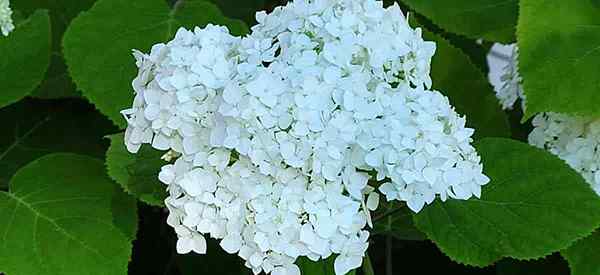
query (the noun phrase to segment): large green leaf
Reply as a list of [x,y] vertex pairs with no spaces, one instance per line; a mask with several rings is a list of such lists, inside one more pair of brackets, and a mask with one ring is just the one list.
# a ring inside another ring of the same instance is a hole
[[455,1],[437,0],[401,0],[406,4],[416,11],[432,20],[435,24],[448,31],[464,35],[473,39],[477,39],[482,38],[489,41],[508,43],[514,41],[518,14],[518,0],[459,0]]
[[89,11],[81,13],[72,23],[66,32],[63,41],[65,57],[72,77],[80,90],[93,103],[118,126],[124,127],[125,123],[119,112],[132,104],[133,94],[131,83],[136,74],[136,68],[134,60],[131,54],[131,49],[139,49],[147,52],[153,44],[169,41],[180,26],[191,28],[195,26],[203,26],[209,23],[226,25],[236,34],[246,33],[246,26],[242,21],[229,19],[223,16],[214,4],[201,0],[177,1],[173,9],[169,8],[164,0],[99,0]]
[[48,67],[50,56],[50,24],[48,12],[40,10],[31,15],[28,19],[18,22],[15,29],[8,37],[0,36],[0,83],[1,87],[0,96],[0,108],[4,107],[19,100],[32,92],[41,82]]
[[0,192],[0,231],[2,238],[0,245],[0,270],[10,275],[35,275],[58,274],[64,275],[97,274],[115,275],[127,273],[127,267],[131,251],[130,238],[123,233],[123,229],[115,225],[112,210],[113,195],[116,187],[106,175],[101,161],[90,157],[72,154],[52,154],[32,162],[20,170],[11,180],[10,192]]
[[538,0],[521,0],[520,16],[517,35],[520,54],[520,71],[527,100],[527,106],[525,118],[533,117],[536,113],[550,111],[564,113],[584,115],[600,115],[600,67],[600,2],[593,0],[578,0],[560,1]]
[[79,153],[102,158],[109,143],[101,137],[115,130],[110,121],[95,110],[90,104],[77,100],[55,100],[47,101],[32,99],[25,99],[17,103],[0,110],[0,114],[4,127],[0,134],[0,189],[4,189],[8,184],[9,179],[18,169],[31,161],[49,153],[58,152],[68,152]]
[[452,105],[456,108],[457,112],[462,115],[466,115],[467,121],[467,126],[471,127],[475,129],[475,138],[490,137],[510,137],[510,130],[507,118],[497,101],[493,89],[483,74],[462,51],[456,48],[443,38],[429,32],[424,32],[424,38],[435,41],[437,44],[436,54],[433,58],[431,68],[431,74],[433,81],[433,88],[438,90],[448,96]]
[[149,146],[143,146],[139,152],[135,154],[128,152],[125,146],[123,134],[110,135],[111,144],[106,154],[106,165],[109,176],[119,183],[123,188],[126,191],[142,201],[151,205],[158,206],[163,206],[163,202],[167,195],[165,185],[158,180],[158,174],[162,166],[166,164],[160,157],[165,153],[153,149]]
[[485,266],[505,256],[521,259],[531,259],[538,258],[567,247],[576,240],[589,234],[600,225],[600,199],[578,173],[568,167],[566,163],[547,152],[513,140],[493,138],[486,138],[477,143],[477,148],[482,157],[485,174],[491,178],[491,182],[484,186],[481,199],[437,201],[415,216],[415,224],[432,239],[443,252],[458,262],[478,266]]
[[571,270],[571,275],[600,275],[600,229],[586,238],[579,241],[569,248],[561,252],[568,262]]
[[62,48],[61,43],[63,34],[71,20],[82,11],[90,8],[96,0],[79,0],[75,1],[53,0],[20,0],[11,2],[12,8],[27,14],[31,14],[37,9],[47,9],[50,15],[52,30],[52,51],[50,65],[44,79],[38,88],[32,94],[33,96],[47,98],[72,97],[79,95],[75,88],[75,86],[68,74],[62,53]]

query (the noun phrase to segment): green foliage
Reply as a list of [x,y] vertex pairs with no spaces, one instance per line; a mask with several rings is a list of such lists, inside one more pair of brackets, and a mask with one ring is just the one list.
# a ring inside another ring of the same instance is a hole
[[568,261],[571,271],[571,275],[600,275],[600,229],[586,238],[579,241],[569,248],[561,252],[564,258]]
[[125,123],[119,112],[132,104],[134,94],[130,84],[136,74],[136,68],[134,60],[130,53],[132,49],[148,51],[153,44],[167,41],[171,39],[179,27],[191,28],[195,26],[203,26],[209,23],[227,25],[234,34],[246,33],[247,28],[243,22],[226,18],[221,13],[212,3],[200,0],[178,1],[173,8],[169,8],[164,0],[133,0],[129,1],[115,0],[99,0],[89,11],[81,13],[72,23],[66,32],[63,41],[65,57],[72,77],[85,96],[104,114],[108,116],[117,126],[124,127]]
[[27,19],[16,24],[16,28],[8,37],[0,36],[0,84],[2,88],[0,95],[0,108],[4,107],[19,100],[32,92],[41,82],[48,67],[50,56],[50,25],[48,11],[40,10],[34,13]]
[[103,158],[108,142],[101,137],[115,130],[110,122],[104,116],[94,111],[93,106],[74,100],[57,100],[47,101],[26,99],[8,107],[0,109],[0,117],[3,118],[4,127],[0,134],[0,188],[6,187],[11,176],[22,166],[44,155],[55,152],[70,152],[84,154],[96,157]]
[[557,1],[537,0],[521,0],[520,16],[517,35],[520,52],[520,72],[523,79],[523,85],[527,100],[527,107],[525,118],[529,118],[539,112],[549,111],[562,113],[600,116],[600,79],[597,74],[600,70],[600,15],[600,5],[598,1],[586,0]]
[[416,240],[418,241],[426,239],[425,235],[415,227],[413,220],[413,212],[409,210],[406,206],[402,206],[399,208],[391,208],[382,213],[380,218],[375,215],[374,226],[372,233],[373,235],[379,234],[392,236],[400,240]]
[[74,97],[79,96],[68,73],[63,56],[61,43],[64,32],[72,19],[78,15],[81,11],[89,9],[96,0],[80,0],[74,1],[52,0],[20,0],[11,2],[13,8],[27,14],[29,14],[40,8],[47,9],[49,12],[52,30],[52,40],[50,65],[46,74],[45,78],[40,85],[32,94],[34,97],[49,98]]
[[[20,170],[11,180],[10,192],[0,192],[0,231],[3,235],[0,245],[0,269],[10,275],[74,274],[127,274],[127,265],[131,250],[130,237],[123,234],[124,230],[115,225],[112,205],[115,186],[105,174],[102,162],[90,157],[72,154],[52,154],[32,162]],[[133,211],[136,209],[124,209],[124,211]],[[134,219],[135,215],[127,214]]]
[[433,81],[433,88],[438,89],[447,96],[449,97],[451,103],[456,109],[458,113],[467,117],[467,125],[475,129],[475,138],[490,137],[506,137],[510,136],[510,130],[507,118],[499,105],[492,88],[482,73],[463,52],[453,46],[446,40],[438,35],[428,32],[424,32],[425,39],[435,41],[437,44],[436,54],[433,58],[431,68],[431,74]]
[[456,1],[434,0],[422,1],[424,0],[401,0],[417,12],[427,17],[440,27],[448,31],[464,35],[473,39],[478,39],[482,38],[489,41],[508,43],[515,40],[515,30],[517,22],[518,12],[518,0],[508,0],[504,1],[492,0],[460,0]]
[[478,266],[488,265],[505,256],[520,259],[532,259],[541,257],[564,248],[580,238],[587,235],[600,225],[600,200],[581,176],[571,169],[561,160],[547,152],[516,141],[507,139],[487,138],[478,142],[477,148],[483,159],[484,171],[492,180],[483,189],[481,199],[471,199],[466,201],[452,200],[444,202],[437,201],[415,216],[415,224],[431,238],[444,253],[460,263]]
[[158,206],[163,206],[163,202],[167,194],[165,185],[158,180],[158,174],[162,166],[168,164],[160,158],[165,153],[155,150],[147,145],[143,146],[137,154],[133,154],[127,151],[124,142],[123,133],[110,136],[111,144],[106,154],[106,164],[109,176],[121,185],[124,190],[142,201],[151,205]]

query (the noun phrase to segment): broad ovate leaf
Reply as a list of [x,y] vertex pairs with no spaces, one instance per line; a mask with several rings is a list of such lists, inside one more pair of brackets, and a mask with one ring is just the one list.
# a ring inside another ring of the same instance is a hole
[[109,137],[111,144],[106,154],[106,165],[109,176],[117,182],[128,193],[134,196],[145,203],[156,206],[163,206],[163,200],[167,197],[166,186],[158,180],[158,175],[162,166],[168,164],[160,158],[165,153],[155,150],[147,145],[142,147],[138,153],[134,154],[127,151],[124,142],[123,134],[117,134]]
[[594,233],[586,238],[580,240],[567,249],[561,252],[563,256],[567,261],[571,270],[571,275],[600,275],[600,230],[598,230]]
[[537,113],[550,111],[559,113],[600,116],[600,76],[600,31],[600,2],[589,0],[552,1],[534,0],[521,0],[520,5],[520,16],[517,34],[518,38],[520,73],[523,79],[523,86],[527,101],[525,118],[529,118]]
[[440,27],[448,31],[464,35],[473,39],[483,39],[495,42],[508,43],[514,41],[518,14],[518,0],[506,0],[502,1],[494,0],[457,0],[453,1],[437,0],[401,0],[406,4],[417,12],[427,17]]
[[228,26],[232,33],[237,34],[245,33],[247,28],[242,21],[229,19],[223,16],[218,8],[208,1],[198,0],[177,1],[173,7],[169,7],[165,0],[100,0],[88,11],[82,13],[72,21],[63,38],[64,54],[71,75],[80,90],[100,111],[106,115],[118,126],[125,127],[126,123],[119,112],[130,106],[134,96],[131,82],[136,75],[137,70],[131,49],[137,49],[146,52],[153,44],[170,41],[179,27],[193,28],[195,26],[203,27],[209,23]]
[[7,106],[30,94],[40,83],[43,79],[48,67],[50,58],[50,32],[50,19],[47,11],[43,10],[38,10],[27,19],[17,23],[15,29],[8,37],[0,36],[0,108]]
[[450,200],[443,202],[436,202],[415,216],[415,224],[447,255],[458,262],[476,266],[486,266],[505,256],[520,259],[532,259],[541,257],[565,248],[578,239],[588,235],[600,225],[600,199],[578,173],[568,167],[565,162],[545,151],[514,140],[494,138],[487,138],[478,142],[476,147],[482,156],[485,174],[491,178],[491,182],[485,186],[480,199],[471,199],[466,201]]
[[[127,267],[131,252],[131,236],[126,235],[126,230],[117,224],[124,224],[113,212],[115,185],[106,175],[102,161],[86,156],[60,153],[48,155],[34,161],[24,167],[12,178],[8,192],[0,192],[0,231],[1,235],[0,248],[0,271],[13,275],[59,274],[64,275],[97,274],[127,274]],[[135,217],[135,215],[125,214],[121,216]]]

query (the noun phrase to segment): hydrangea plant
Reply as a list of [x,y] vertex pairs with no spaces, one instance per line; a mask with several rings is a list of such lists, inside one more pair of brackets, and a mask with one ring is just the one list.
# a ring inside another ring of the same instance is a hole
[[0,0],[0,112],[7,126],[0,138],[0,273],[8,275],[57,274],[188,274],[359,275],[449,272],[455,274],[548,274],[599,275],[600,213],[600,90],[599,7],[594,1],[478,0],[465,1],[295,0],[92,0],[70,1]]

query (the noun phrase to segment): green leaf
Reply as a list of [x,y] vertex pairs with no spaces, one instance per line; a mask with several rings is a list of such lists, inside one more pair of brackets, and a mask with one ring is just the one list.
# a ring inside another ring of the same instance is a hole
[[52,100],[46,101],[34,99],[25,99],[0,110],[0,117],[4,126],[0,134],[0,189],[5,189],[11,176],[22,166],[44,155],[55,152],[66,152],[79,153],[101,158],[103,157],[108,146],[108,142],[101,137],[115,130],[110,121],[98,112],[89,104],[80,100]]
[[144,202],[151,205],[158,206],[163,206],[163,202],[167,195],[164,184],[158,181],[158,174],[162,166],[168,164],[160,158],[165,153],[155,150],[148,145],[143,146],[138,153],[134,154],[128,152],[125,146],[123,134],[116,134],[109,137],[111,144],[106,154],[106,164],[109,176],[119,183],[124,190]]
[[600,15],[600,5],[598,1],[586,0],[555,1],[539,0],[521,0],[520,16],[517,35],[520,54],[520,73],[523,79],[523,85],[527,100],[527,107],[524,120],[538,113],[548,111],[571,114],[600,116],[600,79],[597,74],[600,70]]
[[63,56],[61,43],[64,32],[71,20],[77,16],[81,11],[89,9],[96,0],[89,0],[66,1],[56,0],[20,0],[11,2],[13,9],[19,10],[26,14],[31,14],[37,9],[47,9],[49,12],[52,30],[52,51],[50,65],[44,79],[40,85],[31,95],[36,97],[45,98],[78,97],[80,95],[68,74],[65,62]]
[[237,18],[245,21],[248,25],[252,25],[256,24],[255,17],[255,12],[265,9],[265,0],[246,0],[242,1],[238,0],[209,0],[219,6],[225,15],[232,18]]
[[[335,275],[334,266],[336,255],[332,255],[326,259],[322,259],[316,262],[313,261],[305,257],[301,257],[297,259],[296,264],[300,267],[302,275]],[[356,270],[353,270],[345,275],[356,275]]]
[[2,86],[2,90],[0,93],[0,108],[7,106],[17,101],[31,93],[41,82],[48,67],[50,56],[50,24],[48,12],[40,10],[31,15],[28,19],[17,23],[16,28],[8,37],[0,36],[0,82]]
[[395,210],[391,213],[384,213],[381,219],[374,221],[374,227],[372,231],[373,236],[379,234],[392,236],[400,240],[414,240],[418,241],[423,240],[426,238],[424,234],[415,227],[413,220],[413,213],[405,206]]
[[415,224],[446,254],[458,262],[478,266],[488,265],[505,256],[523,260],[538,258],[567,247],[576,240],[589,234],[600,225],[600,199],[578,173],[568,167],[565,162],[545,151],[510,139],[486,138],[477,143],[476,148],[482,156],[485,174],[491,178],[491,182],[484,186],[481,199],[437,201],[423,210],[415,216]]
[[52,154],[33,161],[18,172],[11,181],[10,192],[0,192],[0,231],[2,235],[0,245],[0,269],[8,275],[33,275],[56,274],[66,275],[95,274],[127,274],[127,266],[131,252],[131,242],[114,223],[111,205],[114,192],[114,184],[106,175],[101,161],[90,157],[72,154]]
[[131,82],[136,75],[137,69],[131,53],[132,49],[148,51],[153,44],[170,41],[180,26],[191,28],[195,26],[203,26],[209,23],[225,25],[229,27],[235,35],[247,32],[247,28],[242,21],[229,19],[223,16],[214,4],[201,0],[179,0],[171,10],[164,0],[99,0],[89,11],[81,13],[72,23],[66,32],[63,41],[65,57],[72,77],[80,90],[102,113],[106,115],[117,125],[121,127],[125,127],[125,122],[119,112],[131,105],[133,100],[133,91],[131,87]]
[[431,68],[431,74],[433,81],[433,88],[438,90],[448,96],[451,103],[459,114],[466,115],[467,125],[475,129],[474,139],[486,137],[510,137],[510,130],[507,118],[497,101],[493,89],[483,74],[462,51],[456,48],[443,38],[430,32],[424,31],[424,39],[435,41],[437,44],[436,54],[433,58]]
[[401,1],[417,12],[429,18],[436,24],[445,30],[467,36],[473,39],[484,39],[490,41],[505,43],[509,43],[515,40],[515,35],[518,13],[518,0],[460,0],[456,1],[434,0],[403,0]]
[[600,275],[600,229],[586,238],[578,241],[574,245],[563,251],[561,253],[569,264],[571,271],[571,275]]
[[115,184],[114,186],[113,197],[111,203],[111,209],[113,216],[113,221],[116,227],[120,229],[123,234],[131,241],[136,240],[136,237],[138,229],[138,223],[137,200],[133,197],[124,192],[121,187]]

